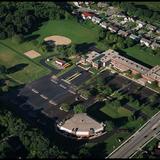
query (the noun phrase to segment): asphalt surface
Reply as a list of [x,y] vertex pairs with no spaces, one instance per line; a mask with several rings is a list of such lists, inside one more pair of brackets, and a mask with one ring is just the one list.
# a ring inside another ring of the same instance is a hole
[[126,141],[124,143],[122,146],[120,146],[107,157],[105,158],[127,158],[131,157],[135,153],[142,148],[144,144],[159,133],[160,131],[160,112],[155,115],[157,116],[152,117],[144,127],[145,128],[141,128]]
[[65,80],[72,76],[73,75],[77,73],[80,73],[80,75],[69,82],[72,84],[78,86],[85,82],[86,81],[91,78],[91,73],[87,71],[86,71],[83,69],[77,66],[76,67],[67,72],[61,76],[60,75],[60,79],[65,79]]
[[[38,80],[34,81],[23,88],[20,91],[17,98],[19,102],[21,99],[21,106],[20,106],[23,110],[27,110],[27,106],[28,104],[28,108],[33,108],[33,110],[40,110],[46,115],[51,118],[55,118],[62,119],[68,114],[62,110],[60,110],[59,105],[63,103],[64,102],[70,104],[74,103],[76,101],[75,98],[79,96],[79,100],[84,100],[76,93],[77,92],[73,90],[72,85],[69,85],[65,82],[60,79],[56,79],[56,80],[51,78],[52,75],[50,74],[48,75],[43,77]],[[24,103],[25,103],[26,107],[24,107]],[[24,98],[24,102],[23,101]]]

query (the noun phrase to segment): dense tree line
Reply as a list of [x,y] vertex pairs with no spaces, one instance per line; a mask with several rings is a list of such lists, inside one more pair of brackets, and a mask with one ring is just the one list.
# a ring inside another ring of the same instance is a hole
[[30,33],[35,30],[36,30],[39,25],[43,22],[48,20],[70,18],[71,15],[67,12],[63,10],[53,2],[0,2],[0,31],[1,29],[0,35],[0,39],[4,39],[8,37],[11,37],[16,34],[22,34],[24,35]]
[[[6,136],[7,135],[18,136],[21,142],[25,147],[27,149],[28,153],[27,157],[34,158],[61,158],[63,157],[64,158],[66,153],[62,151],[56,146],[52,143],[46,138],[43,135],[38,129],[32,128],[28,124],[24,123],[21,119],[14,116],[10,111],[4,110],[1,109],[0,114],[0,125],[5,127],[5,133],[1,134],[1,141],[4,143],[0,143],[0,151],[1,158],[7,158],[9,156],[4,153],[8,153],[9,155],[8,151],[12,147],[7,144],[7,141],[2,141]],[[17,156],[12,154],[12,157]],[[2,153],[3,153],[2,156],[1,153]],[[5,151],[8,150],[7,152]]]
[[136,42],[128,37],[126,38],[120,36],[114,33],[109,32],[111,31],[107,31],[103,29],[101,31],[100,29],[99,36],[99,41],[102,41],[105,45],[114,49],[122,49],[134,46],[136,43]]
[[115,5],[119,7],[126,13],[130,16],[135,16],[141,19],[150,23],[157,23],[155,22],[159,23],[159,21],[160,17],[159,12],[151,10],[147,8],[144,8],[140,7],[133,3],[125,2],[112,2],[112,5]]

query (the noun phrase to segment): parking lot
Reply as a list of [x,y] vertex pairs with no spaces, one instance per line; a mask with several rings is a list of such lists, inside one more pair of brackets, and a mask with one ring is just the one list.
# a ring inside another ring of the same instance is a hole
[[59,79],[63,79],[74,85],[78,86],[85,82],[86,81],[91,78],[91,73],[87,71],[86,71],[83,69],[77,66],[76,67],[66,73],[59,77],[61,78]]
[[[72,86],[59,79],[60,80],[57,80],[51,79],[51,75],[47,75],[49,76],[42,77],[42,78],[27,85],[26,86],[26,87],[21,90],[19,94],[19,97],[27,97],[27,101],[24,103],[33,107],[34,110],[40,110],[49,117],[63,118],[67,113],[59,109],[59,105],[63,103],[73,104],[76,100],[74,99],[79,96],[80,100],[84,100],[70,87]],[[23,104],[21,106],[24,111],[27,106],[25,108]]]

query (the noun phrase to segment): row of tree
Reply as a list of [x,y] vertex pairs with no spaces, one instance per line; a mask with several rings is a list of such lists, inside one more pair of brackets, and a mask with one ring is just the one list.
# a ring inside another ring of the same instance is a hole
[[114,33],[112,33],[103,29],[99,32],[99,41],[103,41],[105,44],[106,45],[109,47],[113,48],[114,49],[122,49],[134,46],[136,43],[136,42],[131,39],[127,37],[128,38],[124,38]]

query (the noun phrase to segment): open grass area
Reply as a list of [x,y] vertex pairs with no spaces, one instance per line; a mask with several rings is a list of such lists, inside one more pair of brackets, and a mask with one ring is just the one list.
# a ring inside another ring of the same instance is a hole
[[0,45],[0,64],[5,65],[10,71],[10,72],[9,76],[17,81],[21,83],[25,83],[30,82],[41,77],[42,76],[49,73],[49,71],[41,66],[24,57],[24,55],[20,55],[20,53],[15,52],[17,51],[12,50],[1,44]]
[[150,117],[151,117],[159,111],[159,109],[158,108],[154,108],[154,109],[148,106],[147,106],[143,108],[142,111],[143,112]]
[[39,35],[41,36],[37,39],[42,41],[45,37],[53,35],[60,35],[65,36],[71,39],[73,43],[78,43],[76,44],[83,43],[88,43],[95,42],[98,36],[98,27],[96,27],[96,26],[91,29],[90,29],[79,23],[78,23],[74,20],[56,20],[52,21],[48,21],[48,22],[43,24],[43,25],[38,31],[34,32],[34,35]]
[[120,106],[120,107],[109,106],[105,105],[107,106],[102,107],[100,110],[104,113],[113,118],[128,117],[132,115],[132,112],[128,110],[123,107]]
[[159,65],[160,65],[160,56],[156,55],[155,56],[152,54],[148,52],[144,51],[141,49],[137,46],[138,45],[125,49],[122,50],[128,55],[140,61],[142,61],[142,62],[152,66]]
[[122,143],[124,142],[120,142],[117,140],[121,137],[126,140],[128,138],[129,138],[130,135],[129,132],[125,132],[124,131],[116,133],[115,133],[105,141],[106,143],[106,148],[108,153],[110,153],[117,147]]

